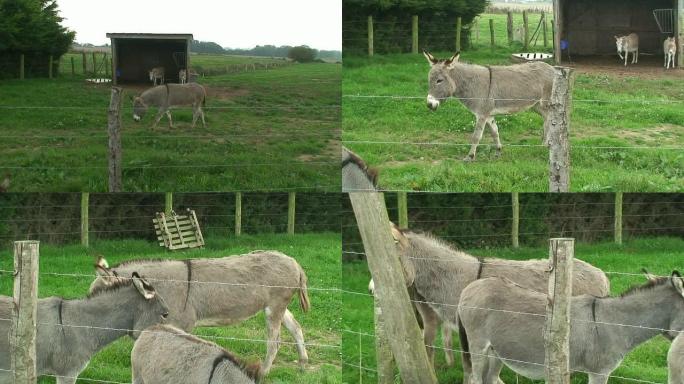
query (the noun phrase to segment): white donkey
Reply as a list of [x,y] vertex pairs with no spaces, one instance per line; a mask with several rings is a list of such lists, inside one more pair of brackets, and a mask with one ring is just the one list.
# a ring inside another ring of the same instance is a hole
[[156,87],[157,82],[158,78],[160,80],[160,84],[164,84],[165,71],[164,67],[153,67],[149,72],[149,76],[150,82],[151,80]]
[[[633,55],[631,63],[632,64],[638,63],[639,49],[639,36],[635,33],[631,33],[626,36],[614,36],[616,40],[616,45],[618,54],[620,59],[624,59],[624,65],[627,66],[627,62],[630,51]],[[625,57],[622,56],[622,52],[625,52]]]
[[187,70],[185,69],[181,69],[179,72],[179,80],[180,84],[184,84],[187,83]]
[[664,65],[666,69],[670,69],[670,63],[673,69],[675,66],[675,59],[677,48],[676,41],[674,37],[670,37],[665,40],[663,44],[663,50],[665,59],[665,63]]

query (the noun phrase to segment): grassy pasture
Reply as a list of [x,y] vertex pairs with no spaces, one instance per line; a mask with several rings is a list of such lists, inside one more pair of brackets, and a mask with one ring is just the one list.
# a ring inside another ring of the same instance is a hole
[[[676,238],[644,238],[631,239],[620,246],[610,243],[588,244],[576,244],[575,257],[589,262],[605,271],[613,271],[639,274],[642,267],[646,267],[650,272],[660,275],[670,274],[673,269],[682,269],[684,240]],[[632,351],[613,374],[608,383],[613,384],[622,383],[626,384],[635,382],[624,378],[629,378],[661,383],[667,383],[667,366],[666,357],[670,342],[659,336]],[[367,368],[376,369],[374,340],[372,337],[342,332],[343,372],[343,383],[375,382],[374,372],[359,369],[345,364],[361,365]],[[348,295],[343,295],[343,329],[370,334],[374,334],[373,317],[373,298],[365,295]],[[517,260],[548,257],[548,249],[544,248],[490,248],[465,250],[477,256],[494,257]],[[364,262],[343,263],[342,289],[362,293],[366,293],[370,274]],[[462,382],[462,370],[459,356],[455,353],[455,367],[451,368],[447,367],[443,351],[437,350],[435,356],[436,372],[440,383]],[[645,283],[645,278],[638,276],[630,276],[609,274],[612,294],[617,295],[633,285]],[[507,368],[503,369],[501,378],[505,382],[526,384],[534,381],[518,376]],[[571,378],[574,384],[587,383],[587,374],[576,374]],[[454,349],[460,349],[458,335],[454,334]]]
[[[147,86],[125,88],[122,134],[124,191],[209,191],[294,189],[339,190],[340,81],[341,65],[316,63],[200,78],[208,93],[206,108],[207,128],[197,127],[191,130],[192,113],[188,108],[174,110],[174,129],[169,129],[165,118],[155,130],[151,129],[155,111],[150,110],[140,124],[132,120],[132,104],[129,98],[143,91]],[[54,80],[36,79],[2,81],[0,99],[0,126],[3,132],[0,153],[4,160],[0,170],[11,175],[13,191],[107,191],[107,112],[110,94],[110,86],[86,84],[81,76],[65,75]],[[223,57],[197,56],[197,63],[206,58],[206,66],[217,65]]]
[[[345,57],[343,76],[343,142],[371,165],[380,169],[379,186],[383,189],[472,192],[548,191],[548,149],[540,146],[542,119],[532,111],[497,118],[501,140],[504,146],[502,159],[495,159],[489,132],[484,132],[476,163],[465,163],[460,160],[467,154],[475,117],[456,100],[449,101],[432,114],[426,106],[428,64],[422,55],[403,54],[368,57]],[[679,71],[664,73],[657,66],[647,75],[636,74],[627,70],[622,73],[593,71],[578,67],[574,88],[570,135],[572,164],[571,177],[571,191],[684,191],[684,156],[681,151],[662,148],[666,146],[681,147],[684,143],[684,110],[681,105],[684,94]],[[506,14],[482,15],[479,21],[480,38],[473,49],[463,52],[460,60],[485,65],[504,65],[510,63],[510,53],[522,51],[520,42],[508,47],[506,32]],[[489,48],[489,18],[494,19],[496,46]],[[416,97],[408,99],[384,98],[353,98],[352,95],[383,95]],[[535,27],[540,15],[530,14],[530,25]],[[435,52],[437,57],[449,57],[451,52]],[[354,141],[384,142],[385,144],[354,143]],[[549,51],[540,45],[530,50]],[[444,143],[444,145],[428,145],[415,143]],[[648,149],[634,149],[626,147],[652,147]],[[515,24],[521,23],[517,14]]]
[[[320,233],[291,236],[283,235],[253,235],[234,237],[207,236],[207,245],[205,249],[171,253],[154,244],[139,240],[101,241],[92,244],[92,248],[107,256],[108,261],[115,263],[130,259],[145,258],[186,258],[219,257],[248,252],[257,249],[277,249],[295,258],[307,273],[309,288],[334,288],[339,286],[340,268],[340,235],[335,233]],[[93,260],[87,249],[76,245],[59,247],[41,244],[39,297],[59,296],[70,298],[84,297],[94,277],[93,265]],[[307,347],[310,363],[302,373],[297,362],[298,356],[293,344],[283,344],[280,349],[271,372],[264,382],[273,384],[278,383],[340,383],[339,349],[312,345]],[[299,308],[298,299],[294,299],[289,308],[302,326],[307,344],[339,345],[340,302],[338,292],[310,290],[311,310],[305,314]],[[253,318],[234,327],[208,328],[197,328],[195,333],[223,346],[249,361],[261,360],[265,357],[266,344],[261,342],[234,340],[215,340],[211,336],[256,340],[266,340],[265,320],[262,313]],[[85,378],[123,382],[130,382],[130,352],[134,341],[128,338],[123,338],[110,345],[95,356],[80,377]],[[0,253],[0,269],[12,269],[12,253],[6,250]],[[0,276],[0,294],[11,295],[11,276],[5,275]],[[47,275],[45,273],[65,273],[88,274],[93,277],[70,277]],[[284,327],[280,337],[285,343],[294,341]],[[40,378],[39,383],[54,383],[54,378]]]

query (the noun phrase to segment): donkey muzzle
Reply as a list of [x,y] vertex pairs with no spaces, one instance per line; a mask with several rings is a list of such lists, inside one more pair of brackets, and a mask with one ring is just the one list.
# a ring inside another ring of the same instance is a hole
[[430,110],[434,111],[439,107],[440,103],[440,101],[431,95],[428,95],[427,98],[427,105]]

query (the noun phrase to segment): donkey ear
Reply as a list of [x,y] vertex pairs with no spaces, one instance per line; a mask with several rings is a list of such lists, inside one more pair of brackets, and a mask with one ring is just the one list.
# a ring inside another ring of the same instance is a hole
[[673,270],[671,277],[673,285],[680,295],[684,296],[684,281],[681,276],[679,272],[675,270],[674,272]]
[[652,281],[658,280],[657,279],[657,277],[649,272],[648,272],[646,268],[642,268],[642,271],[647,279],[647,280]]
[[402,249],[403,249],[407,248],[409,244],[408,240],[401,230],[399,229],[397,225],[392,222],[390,222],[392,235],[396,243],[398,243]]
[[435,57],[428,52],[424,50],[423,49],[423,54],[431,65],[433,65],[437,63],[438,61]]
[[152,286],[143,278],[136,272],[132,272],[132,277],[133,283],[137,290],[142,294],[145,299],[150,300],[156,296],[156,292]]
[[444,62],[447,66],[451,65],[451,64],[459,61],[460,56],[460,52],[461,51],[457,52]]

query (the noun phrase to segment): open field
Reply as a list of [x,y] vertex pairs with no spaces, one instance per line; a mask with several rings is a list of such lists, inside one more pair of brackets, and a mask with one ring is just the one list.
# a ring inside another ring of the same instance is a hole
[[[335,233],[321,233],[291,236],[283,235],[257,235],[226,238],[208,235],[205,249],[171,253],[154,244],[139,240],[103,241],[92,244],[90,250],[80,246],[70,246],[58,247],[41,244],[39,295],[43,297],[60,296],[67,298],[76,298],[85,296],[94,277],[92,250],[104,254],[110,262],[115,263],[130,259],[143,258],[185,258],[218,257],[249,252],[258,249],[277,249],[295,258],[307,272],[311,311],[305,314],[301,312],[297,298],[288,306],[302,326],[306,343],[329,345],[340,345],[339,329],[341,305],[338,292],[318,291],[310,288],[335,288],[339,286],[340,270],[340,235]],[[324,383],[329,384],[340,383],[339,349],[321,346],[308,346],[310,361],[304,372],[299,369],[296,350],[292,344],[286,344],[281,347],[271,372],[263,383]],[[249,361],[257,361],[265,356],[266,344],[262,342],[235,340],[214,340],[210,336],[255,340],[266,340],[265,320],[262,313],[253,318],[233,327],[211,328],[198,328],[195,333],[220,344]],[[95,356],[81,377],[119,382],[130,382],[130,352],[133,342],[128,338],[123,338],[112,344]],[[0,276],[0,293],[6,295],[11,293],[11,276],[5,274]],[[12,269],[12,253],[4,250],[0,255],[0,269]],[[86,277],[72,277],[45,275],[49,273],[72,273],[93,275]],[[293,342],[292,338],[284,328],[281,337],[284,342]],[[55,383],[52,378],[42,378],[39,383]]]
[[[630,239],[621,246],[610,243],[586,244],[575,244],[575,257],[589,262],[605,271],[622,272],[640,274],[643,267],[658,275],[669,275],[673,269],[681,269],[684,258],[684,240],[680,238],[662,238],[650,238]],[[343,329],[372,335],[374,331],[373,322],[373,297],[365,295],[370,275],[365,262],[343,263],[343,284],[342,289],[361,293],[361,295],[345,294],[343,298]],[[642,345],[627,355],[620,367],[615,371],[609,383],[634,383],[626,378],[661,383],[667,383],[667,368],[666,357],[669,344],[664,338],[659,336],[649,342]],[[373,382],[377,379],[372,371],[362,370],[346,364],[360,365],[371,370],[376,368],[374,340],[371,336],[342,332],[343,372],[343,383]],[[464,250],[476,256],[516,259],[547,258],[548,248],[490,248]],[[460,358],[456,353],[456,367],[447,368],[443,352],[437,349],[436,355],[436,371],[440,383],[462,382],[462,374]],[[623,292],[632,285],[645,283],[645,277],[609,274],[613,296]],[[516,375],[505,367],[502,376],[503,381],[509,383],[532,383],[532,381]],[[578,384],[587,382],[587,374],[575,374],[571,382]],[[456,333],[454,339],[454,349],[460,349]]]
[[[131,97],[143,91],[148,85],[125,88],[122,133],[124,191],[151,191],[306,190],[339,190],[340,80],[342,66],[334,64],[298,64],[280,68],[205,77],[199,80],[208,93],[206,106],[207,128],[190,129],[192,114],[189,109],[177,109],[173,114],[175,127],[171,130],[164,118],[157,129],[151,129],[155,111],[149,111],[141,123],[133,123]],[[86,84],[81,76],[67,75],[54,80],[36,79],[2,81],[0,127],[3,131],[0,153],[4,160],[0,165],[0,172],[9,173],[12,181],[11,191],[107,191],[107,111],[110,95],[110,86]]]
[[[379,188],[393,190],[453,191],[548,191],[548,150],[541,142],[542,118],[531,111],[497,118],[501,140],[504,146],[502,158],[496,160],[489,133],[485,132],[474,164],[460,161],[467,153],[475,118],[459,101],[449,101],[432,114],[426,106],[428,64],[422,55],[403,54],[369,57],[345,57],[343,79],[343,142],[371,165],[380,169]],[[595,68],[585,61],[576,65],[570,133],[572,166],[571,191],[684,191],[684,158],[681,148],[684,143],[684,89],[680,86],[684,73],[678,70],[663,71],[659,57],[646,57],[633,69],[620,67],[617,57],[610,72],[604,68],[610,64],[610,57],[600,59],[603,67]],[[461,61],[487,65],[510,65],[510,53],[521,52],[520,42],[508,47],[504,14],[482,15],[479,22],[480,38],[474,49],[462,52]],[[496,48],[489,48],[488,18],[495,19]],[[451,52],[435,52],[435,56],[446,58]],[[534,19],[537,15],[530,15],[531,25],[536,26]],[[372,98],[354,96],[400,96]],[[546,51],[541,45],[533,51]]]

